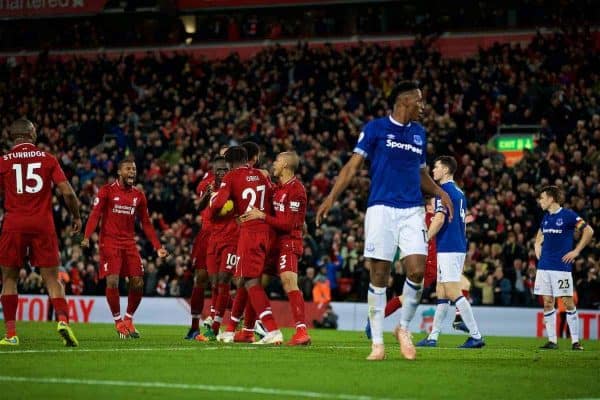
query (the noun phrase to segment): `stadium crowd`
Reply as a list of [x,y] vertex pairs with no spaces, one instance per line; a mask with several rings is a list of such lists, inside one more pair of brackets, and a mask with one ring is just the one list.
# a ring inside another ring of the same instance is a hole
[[[458,159],[457,181],[466,193],[474,220],[467,228],[470,242],[465,273],[471,282],[472,303],[499,306],[538,304],[532,293],[536,262],[532,245],[542,214],[536,202],[537,189],[547,184],[559,185],[566,193],[566,203],[594,227],[600,226],[600,52],[591,50],[597,45],[589,31],[576,30],[537,37],[527,46],[497,45],[467,60],[444,60],[431,46],[430,40],[418,38],[413,46],[394,48],[363,44],[347,49],[272,46],[246,61],[232,55],[226,59],[211,61],[180,55],[151,54],[137,60],[132,57],[84,59],[75,57],[61,63],[41,57],[34,63],[6,63],[0,66],[0,111],[3,152],[10,146],[6,129],[14,118],[25,116],[38,124],[38,141],[58,157],[81,201],[84,220],[88,215],[95,193],[102,184],[115,179],[117,162],[128,155],[137,161],[139,186],[146,192],[151,218],[170,256],[166,260],[154,259],[151,245],[140,236],[139,244],[145,263],[145,296],[190,296],[192,284],[190,265],[191,245],[201,221],[195,209],[195,189],[220,147],[252,140],[264,149],[262,166],[269,167],[276,153],[293,148],[303,157],[299,175],[309,195],[304,254],[300,261],[300,285],[307,300],[312,299],[313,284],[328,282],[334,300],[366,300],[368,278],[362,258],[363,220],[369,184],[367,169],[356,179],[321,227],[314,224],[315,210],[331,187],[332,179],[351,153],[363,125],[370,119],[388,113],[387,97],[396,80],[418,79],[427,101],[423,124],[428,132],[428,160],[447,153]],[[104,287],[97,274],[98,248],[82,249],[70,234],[66,211],[56,204],[55,221],[61,242],[63,266],[60,273],[69,294],[104,294]],[[487,145],[500,124],[540,125],[536,146],[515,167],[506,167],[502,155]],[[595,240],[576,261],[573,270],[580,308],[600,307],[600,241]],[[40,293],[41,277],[27,266],[20,271],[19,292]],[[396,270],[389,284],[389,294],[400,294],[404,279],[400,262],[395,262]],[[284,296],[281,287],[275,282],[269,288],[270,297]]]

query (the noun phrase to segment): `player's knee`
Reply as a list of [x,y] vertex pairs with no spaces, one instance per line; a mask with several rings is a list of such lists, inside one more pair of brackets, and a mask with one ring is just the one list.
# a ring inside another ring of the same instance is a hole
[[143,289],[144,285],[144,282],[142,277],[132,277],[130,281],[130,287],[137,290]]
[[288,293],[292,291],[298,290],[297,277],[295,274],[291,273],[291,277],[290,275],[285,276],[281,276],[282,285],[286,293]]
[[205,287],[208,280],[208,276],[206,272],[207,271],[196,271],[194,278],[194,287]]
[[546,310],[552,310],[554,307],[555,301],[553,297],[544,297],[543,302],[545,311]]
[[119,281],[119,277],[115,275],[111,275],[106,278],[106,286],[111,289],[118,288]]
[[217,278],[218,284],[226,284],[231,282],[231,275],[227,273],[219,273]]

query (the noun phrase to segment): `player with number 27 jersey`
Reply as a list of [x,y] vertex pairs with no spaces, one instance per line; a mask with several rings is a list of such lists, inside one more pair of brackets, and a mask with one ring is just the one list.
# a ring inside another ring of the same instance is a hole
[[[253,208],[257,208],[269,215],[272,214],[272,182],[258,169],[245,165],[231,171],[224,177],[218,192],[211,205],[211,210],[220,210],[229,198],[234,202],[234,215],[240,215]],[[271,240],[271,228],[262,220],[253,220],[241,224],[237,249],[239,260],[235,275],[249,278],[256,278],[261,276],[269,249]]]

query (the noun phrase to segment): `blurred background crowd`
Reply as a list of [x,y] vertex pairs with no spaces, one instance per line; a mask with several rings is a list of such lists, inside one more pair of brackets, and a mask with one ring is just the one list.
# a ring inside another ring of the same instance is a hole
[[[535,202],[539,188],[552,183],[565,190],[565,203],[596,229],[600,224],[600,54],[591,27],[582,23],[537,36],[527,45],[496,45],[462,61],[442,58],[432,45],[436,35],[418,35],[411,47],[388,47],[364,43],[340,51],[329,45],[314,48],[302,43],[288,49],[274,44],[247,60],[233,54],[223,60],[209,60],[180,53],[169,55],[153,52],[142,58],[72,57],[59,63],[42,54],[33,62],[7,62],[0,65],[0,121],[3,152],[10,148],[6,127],[18,116],[26,116],[37,124],[39,145],[57,156],[79,197],[85,222],[96,191],[103,185],[115,179],[118,160],[133,156],[138,166],[138,184],[146,193],[152,221],[170,255],[166,260],[157,259],[142,233],[138,241],[145,265],[145,296],[188,297],[191,292],[190,250],[201,223],[195,204],[195,190],[220,147],[252,140],[263,148],[262,167],[269,169],[276,153],[294,148],[303,160],[298,175],[306,187],[309,199],[304,253],[300,262],[300,285],[307,300],[313,299],[313,289],[327,285],[333,300],[365,301],[369,281],[362,254],[364,212],[370,183],[367,170],[362,170],[319,228],[314,223],[315,212],[353,148],[364,124],[389,112],[388,96],[395,82],[404,79],[418,80],[427,103],[423,123],[428,134],[428,161],[446,153],[458,159],[457,183],[464,188],[474,220],[468,225],[469,247],[465,270],[474,304],[531,306],[539,304],[532,293],[536,267],[532,244],[543,214]],[[104,283],[97,278],[98,248],[82,249],[69,231],[67,213],[58,202],[54,204],[56,229],[61,240],[62,261],[61,276],[70,294],[104,294]],[[573,270],[580,308],[600,308],[600,242],[596,238],[575,262]],[[501,124],[537,125],[534,145],[516,165],[508,167],[502,155],[487,144]],[[20,271],[19,292],[41,293],[41,277],[27,265]],[[405,277],[399,260],[389,284],[389,296],[400,293]],[[280,284],[273,282],[267,290],[272,298],[284,297]],[[375,21],[381,21],[379,8],[373,10]]]

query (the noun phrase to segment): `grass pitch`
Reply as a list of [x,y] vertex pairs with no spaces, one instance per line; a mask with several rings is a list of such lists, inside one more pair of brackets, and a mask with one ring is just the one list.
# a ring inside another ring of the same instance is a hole
[[[313,345],[307,348],[289,347],[259,347],[247,344],[198,343],[184,340],[185,327],[140,325],[141,339],[119,340],[111,324],[72,324],[82,346],[74,349],[63,348],[54,323],[18,323],[21,346],[0,349],[0,399],[83,399],[87,400],[104,399],[304,399],[311,398],[355,400],[406,399],[567,399],[600,397],[600,341],[584,341],[585,352],[572,352],[568,340],[560,340],[558,351],[543,351],[536,349],[545,341],[527,338],[486,337],[487,347],[475,350],[455,349],[465,338],[461,336],[440,336],[439,348],[418,350],[417,360],[412,362],[401,358],[397,344],[390,333],[385,334],[387,359],[382,362],[366,362],[365,358],[370,350],[370,342],[359,332],[312,330]],[[288,339],[292,332],[288,330],[283,333]],[[415,335],[416,342],[424,335]]]

